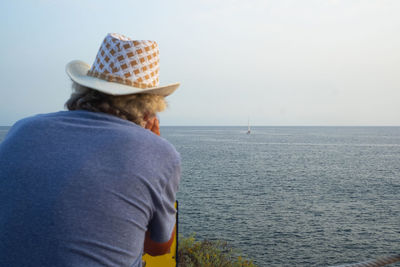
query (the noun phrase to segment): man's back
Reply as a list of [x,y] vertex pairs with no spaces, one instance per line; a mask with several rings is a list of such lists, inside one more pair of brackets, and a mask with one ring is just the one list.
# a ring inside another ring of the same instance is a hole
[[99,265],[114,266],[139,266],[143,247],[144,237],[148,224],[155,241],[164,242],[169,239],[174,225],[174,202],[179,180],[180,164],[178,155],[174,148],[163,139],[132,123],[106,114],[83,111],[67,111],[33,117],[18,122],[0,146],[0,241],[0,266],[95,266]]

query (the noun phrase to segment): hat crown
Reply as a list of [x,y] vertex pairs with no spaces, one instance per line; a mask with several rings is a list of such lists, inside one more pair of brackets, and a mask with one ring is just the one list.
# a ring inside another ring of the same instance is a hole
[[123,35],[114,33],[111,33],[106,36],[101,45],[94,62],[87,75],[95,77],[112,82],[120,83],[139,88],[150,88],[159,86],[159,51],[157,43],[154,41],[142,40],[133,40]]

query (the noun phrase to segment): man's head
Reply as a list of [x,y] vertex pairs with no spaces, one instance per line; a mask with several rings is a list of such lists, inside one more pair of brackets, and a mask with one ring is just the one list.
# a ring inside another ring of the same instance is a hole
[[157,43],[152,41],[133,40],[125,36],[116,33],[105,36],[92,67],[82,61],[74,60],[67,64],[66,68],[66,72],[73,82],[73,92],[70,98],[66,103],[66,107],[70,110],[85,110],[108,113],[133,122],[144,127],[148,120],[156,116],[156,113],[163,111],[166,107],[165,97],[171,94],[179,87],[179,83],[159,86],[159,51]]
[[73,82],[72,88],[74,88],[70,98],[65,105],[68,110],[84,110],[96,112],[101,112],[113,115],[133,122],[145,128],[147,122],[156,116],[157,113],[163,111],[168,106],[163,96],[152,94],[136,94],[116,96],[105,94],[100,92]]

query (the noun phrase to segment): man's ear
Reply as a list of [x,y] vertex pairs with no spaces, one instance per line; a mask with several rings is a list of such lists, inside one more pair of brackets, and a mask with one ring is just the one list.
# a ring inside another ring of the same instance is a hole
[[147,122],[150,118],[149,113],[145,113],[143,117],[143,119]]

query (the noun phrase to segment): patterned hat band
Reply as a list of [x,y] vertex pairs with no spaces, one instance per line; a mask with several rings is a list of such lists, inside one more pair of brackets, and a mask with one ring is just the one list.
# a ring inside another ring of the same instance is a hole
[[109,82],[114,82],[127,85],[130,86],[145,89],[154,87],[154,85],[153,84],[145,83],[140,83],[136,81],[133,81],[130,79],[123,78],[119,76],[117,76],[110,74],[100,73],[95,71],[89,70],[87,73],[88,77],[89,76],[95,77]]
[[108,34],[105,38],[98,52],[95,60],[87,75],[101,79],[110,82],[114,82],[142,89],[157,87],[159,84],[159,51],[157,43],[153,41],[135,41],[125,36],[118,34]]

